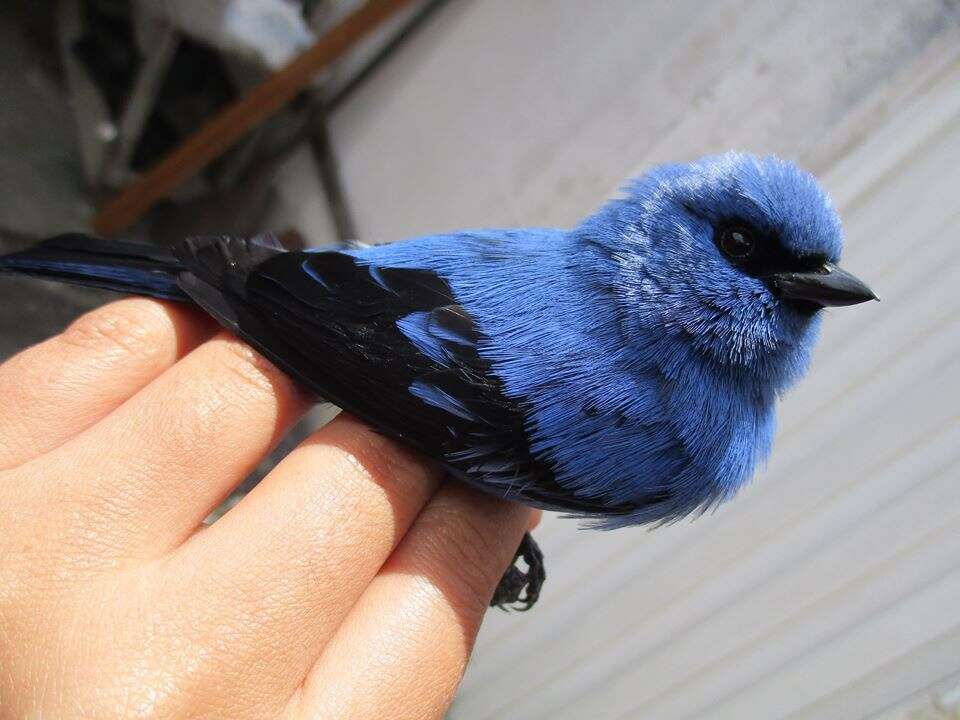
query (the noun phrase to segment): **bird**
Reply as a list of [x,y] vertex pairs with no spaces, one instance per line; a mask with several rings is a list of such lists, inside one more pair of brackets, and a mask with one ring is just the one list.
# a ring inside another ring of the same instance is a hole
[[[826,307],[853,305],[878,298],[866,284],[838,266],[844,238],[840,219],[827,193],[810,172],[775,156],[730,151],[688,162],[654,166],[575,227],[464,230],[378,245],[288,251],[273,237],[190,237],[169,248],[69,233],[0,258],[0,270],[196,304],[317,396],[338,405],[385,434],[441,462],[455,479],[498,497],[582,518],[589,526],[607,529],[664,523],[709,510],[734,496],[771,452],[777,399],[806,372]],[[534,603],[545,578],[540,550],[527,535],[518,551],[530,568],[510,567],[492,603]]]

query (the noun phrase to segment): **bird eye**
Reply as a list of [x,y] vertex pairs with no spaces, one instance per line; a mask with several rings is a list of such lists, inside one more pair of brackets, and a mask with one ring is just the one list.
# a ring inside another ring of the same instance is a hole
[[738,259],[744,259],[753,254],[757,244],[753,234],[751,231],[741,226],[734,226],[721,229],[718,243],[722,251],[731,258]]

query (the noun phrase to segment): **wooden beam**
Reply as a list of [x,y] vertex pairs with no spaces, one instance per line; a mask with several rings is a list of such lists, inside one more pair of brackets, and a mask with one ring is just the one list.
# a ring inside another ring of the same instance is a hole
[[299,94],[319,72],[341,57],[360,40],[413,0],[370,0],[323,35],[313,45],[244,96],[218,113],[175,150],[105,204],[93,221],[94,230],[105,236],[115,236],[137,221],[159,201],[166,197]]

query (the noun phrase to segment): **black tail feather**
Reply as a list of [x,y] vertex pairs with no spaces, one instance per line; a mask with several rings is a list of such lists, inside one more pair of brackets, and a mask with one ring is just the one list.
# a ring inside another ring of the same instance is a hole
[[18,274],[170,300],[189,301],[188,297],[178,285],[178,276],[184,268],[169,249],[138,243],[107,240],[81,234],[68,234],[54,237],[24,250],[0,257],[0,273]]

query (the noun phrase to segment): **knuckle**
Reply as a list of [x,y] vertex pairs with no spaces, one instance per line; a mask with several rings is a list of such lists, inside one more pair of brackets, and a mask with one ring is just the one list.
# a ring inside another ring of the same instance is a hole
[[413,483],[429,482],[439,476],[439,470],[428,461],[352,417],[341,415],[330,428],[334,433],[333,441],[337,449],[364,478],[382,487],[397,488]]
[[[189,475],[192,468],[194,458],[206,456],[211,438],[217,437],[221,414],[225,411],[229,399],[221,396],[193,398],[187,396],[178,388],[176,392],[172,392],[164,410],[149,414],[134,431],[155,439],[155,451],[168,460],[172,479],[184,474]],[[156,477],[151,467],[142,467],[137,475],[139,482],[131,488],[131,492],[141,484],[148,485],[155,481]],[[190,482],[185,475],[182,482]]]
[[222,360],[219,364],[236,384],[242,394],[260,395],[274,393],[279,389],[290,385],[291,381],[275,366],[253,349],[238,339],[229,336],[220,338],[222,349]]
[[139,355],[155,353],[163,341],[171,333],[170,324],[163,306],[155,301],[144,299],[132,299],[117,302],[82,316],[72,323],[61,336],[62,341],[68,345],[98,352],[119,353]]

